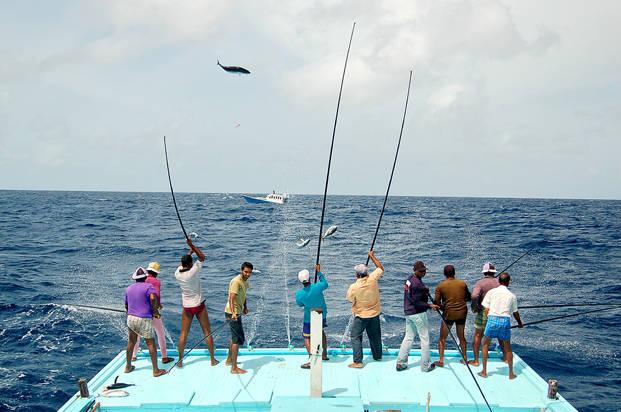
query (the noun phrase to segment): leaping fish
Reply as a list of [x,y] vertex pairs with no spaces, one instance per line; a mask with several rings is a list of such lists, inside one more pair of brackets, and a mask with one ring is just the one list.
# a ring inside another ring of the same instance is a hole
[[219,59],[216,64],[221,67],[224,70],[230,73],[245,74],[250,74],[250,71],[242,67],[236,66],[223,66],[223,65],[219,63]]
[[338,226],[334,225],[328,228],[322,237],[322,239],[324,239],[330,236],[336,232],[337,231],[337,227]]
[[310,242],[310,238],[308,239],[300,238],[296,243],[296,244],[298,248],[302,248],[306,246]]

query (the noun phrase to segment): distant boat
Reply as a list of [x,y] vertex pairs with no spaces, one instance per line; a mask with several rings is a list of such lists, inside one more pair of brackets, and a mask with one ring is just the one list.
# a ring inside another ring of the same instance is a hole
[[245,195],[241,195],[247,203],[255,204],[264,203],[268,203],[283,204],[289,199],[289,195],[287,193],[279,194],[273,192],[263,197],[254,197]]

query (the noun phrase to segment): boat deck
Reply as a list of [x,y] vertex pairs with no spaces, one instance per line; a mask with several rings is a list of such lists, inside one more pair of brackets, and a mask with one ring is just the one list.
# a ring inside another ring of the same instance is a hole
[[[211,367],[206,350],[194,350],[184,361],[184,367],[159,378],[152,378],[148,352],[140,352],[133,373],[124,374],[125,352],[121,352],[89,382],[90,398],[79,398],[78,393],[59,410],[64,412],[89,410],[90,406],[99,403],[99,411],[134,411],[140,409],[151,411],[175,410],[180,411],[234,410],[239,411],[373,411],[380,410],[425,411],[430,394],[429,411],[489,411],[467,368],[459,362],[459,353],[447,350],[444,367],[425,374],[420,369],[420,351],[411,351],[409,369],[398,373],[395,369],[396,350],[388,350],[381,361],[373,361],[369,353],[365,352],[365,368],[353,369],[346,367],[351,361],[351,350],[329,349],[330,360],[323,363],[323,398],[309,398],[310,389],[309,372],[299,367],[308,358],[304,350],[270,349],[240,350],[240,366],[249,371],[244,375],[232,375],[223,362],[215,367]],[[564,399],[551,400],[547,398],[547,383],[518,356],[514,354],[516,379],[508,380],[507,367],[496,353],[490,353],[487,379],[476,377],[494,412],[577,411]],[[120,382],[136,384],[125,389],[130,396],[112,398],[99,396],[104,386],[112,383],[118,374]],[[217,350],[216,355],[219,360],[225,360],[227,350]],[[169,351],[169,356],[176,356],[175,351]],[[432,360],[438,355],[432,350]],[[172,364],[159,366],[169,369]],[[481,369],[472,367],[474,374]]]

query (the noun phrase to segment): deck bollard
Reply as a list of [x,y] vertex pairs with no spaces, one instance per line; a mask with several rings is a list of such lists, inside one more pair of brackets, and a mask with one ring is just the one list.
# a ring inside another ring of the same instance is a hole
[[80,378],[78,382],[79,387],[80,397],[84,398],[88,398],[90,396],[88,386],[86,379],[82,378]]
[[549,379],[548,382],[548,393],[547,397],[550,399],[557,399],[558,383],[558,381],[554,379]]

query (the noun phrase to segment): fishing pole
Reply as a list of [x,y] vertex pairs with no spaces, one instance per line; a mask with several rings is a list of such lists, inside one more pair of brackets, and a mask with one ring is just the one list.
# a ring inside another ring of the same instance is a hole
[[[186,352],[184,352],[184,357],[188,356],[195,348],[211,336],[213,335],[227,325],[227,322],[226,322],[216,328],[200,340],[191,348]],[[178,365],[181,360],[179,360],[166,372],[169,373]]]
[[[394,159],[390,176],[380,215],[375,232],[371,245],[370,250],[374,250],[374,245],[376,241],[385,209],[394,173],[396,165],[400,147],[406,116],[409,99],[412,76],[412,72],[410,69],[408,86],[405,105],[401,127],[397,146]],[[369,263],[370,256],[367,256],[366,265],[370,264]]]
[[166,137],[164,135],[164,143],[166,163],[167,171],[171,194],[173,202],[179,222],[182,230],[187,241],[188,240],[189,240],[188,234],[187,233],[182,222],[176,201],[172,184],[170,171],[168,158],[167,151],[166,141]]
[[[537,324],[545,322],[557,320],[572,317],[588,314],[592,313],[605,311],[619,309],[621,308],[621,306],[615,306],[617,307],[612,307],[594,310],[590,311],[580,312],[572,314],[555,317],[526,323],[523,323],[523,327]],[[519,325],[514,325],[510,328],[517,328]]]
[[545,305],[523,306],[518,307],[520,310],[524,309],[528,309],[551,308],[574,307],[580,307],[603,306],[621,306],[621,303],[588,303],[584,304],[557,304]]
[[501,273],[505,272],[509,269],[525,256],[531,252],[535,248],[532,248],[528,250],[523,254],[511,263],[511,264],[501,271],[497,272],[499,274],[494,277],[498,277]]
[[[321,217],[317,252],[316,265],[319,264],[322,239],[322,235],[325,211],[328,186],[333,149],[336,129],[342,93],[344,81],[348,60],[355,27],[355,21],[353,25],[346,56],[342,77],[340,87],[334,123],[331,143],[325,184]],[[318,272],[315,268],[315,275],[314,282],[317,283],[318,277]]]
[[[440,313],[441,320],[443,324],[448,331],[451,337],[463,359],[466,366],[475,383],[487,406],[490,412],[493,412],[491,407],[484,394],[468,362],[466,354],[463,353],[461,348],[453,334],[450,327],[446,323],[442,309],[438,309],[439,315]],[[433,303],[433,299],[429,292],[427,292],[428,297]]]

